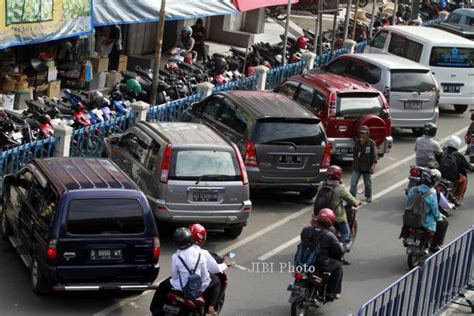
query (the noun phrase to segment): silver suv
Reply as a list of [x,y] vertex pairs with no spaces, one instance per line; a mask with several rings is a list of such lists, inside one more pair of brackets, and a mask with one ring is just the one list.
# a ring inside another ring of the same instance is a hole
[[392,127],[409,128],[417,135],[421,135],[424,124],[437,122],[439,117],[438,103],[439,99],[439,87],[429,67],[420,64],[398,56],[387,54],[371,54],[364,53],[358,54],[342,55],[320,69],[324,71],[340,75],[349,76],[367,82],[383,93],[390,105],[390,113],[392,120]]
[[228,236],[234,238],[240,235],[248,220],[252,205],[249,196],[249,185],[245,166],[237,146],[226,140],[205,125],[188,123],[154,123],[140,122],[118,137],[113,138],[108,144],[108,155],[116,163],[136,182],[146,195],[158,221],[173,222],[183,224],[198,222],[209,228],[223,229]]

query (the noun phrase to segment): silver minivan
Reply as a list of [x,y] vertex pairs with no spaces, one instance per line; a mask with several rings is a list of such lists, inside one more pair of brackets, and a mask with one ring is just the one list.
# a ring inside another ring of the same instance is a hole
[[328,72],[357,78],[370,84],[383,93],[389,103],[392,120],[392,127],[409,128],[417,135],[421,135],[423,126],[427,123],[437,123],[439,116],[438,102],[439,98],[439,87],[429,67],[420,64],[401,57],[388,54],[371,54],[363,53],[359,54],[342,55],[320,69]]
[[182,224],[198,222],[211,229],[223,229],[228,236],[234,238],[240,235],[247,222],[252,206],[249,195],[249,184],[245,166],[238,148],[205,125],[189,123],[157,123],[139,122],[120,136],[113,139],[108,143],[108,155],[116,163],[135,181],[147,197],[158,222],[172,222]]

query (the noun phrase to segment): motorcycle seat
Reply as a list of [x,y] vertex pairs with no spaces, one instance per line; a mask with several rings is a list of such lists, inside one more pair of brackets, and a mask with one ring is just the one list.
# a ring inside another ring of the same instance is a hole
[[173,291],[169,293],[168,293],[167,297],[170,301],[178,303],[187,306],[188,308],[195,309],[199,306],[203,306],[206,304],[205,300],[203,296],[201,296],[194,300],[190,299],[186,299],[181,292],[177,291]]

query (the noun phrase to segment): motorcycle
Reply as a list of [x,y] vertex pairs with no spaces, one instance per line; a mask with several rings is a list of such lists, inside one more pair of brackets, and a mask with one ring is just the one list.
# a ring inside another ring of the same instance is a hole
[[[183,296],[182,292],[173,290],[167,294],[167,299],[162,309],[166,316],[178,315],[179,316],[204,316],[206,313],[206,304],[205,300],[202,296],[195,300],[188,299]],[[221,288],[218,300],[217,312],[220,314],[224,304],[225,296],[225,292],[228,282],[225,272],[217,274],[221,282]],[[215,258],[217,263],[221,263],[224,262],[224,258],[214,253],[210,252],[211,255]],[[235,258],[235,254],[230,252],[227,256],[231,259]]]
[[283,21],[286,20],[288,15],[285,6],[281,5],[277,6],[274,6],[265,8],[265,17],[266,21],[268,18],[273,18],[279,21]]
[[407,263],[410,270],[420,265],[428,258],[431,253],[430,250],[431,242],[433,237],[433,233],[428,231],[423,228],[406,228],[408,231],[408,237],[404,239],[403,244],[406,248],[407,258]]
[[312,272],[294,273],[294,283],[288,286],[287,290],[291,292],[289,302],[291,305],[291,316],[302,316],[309,315],[310,310],[316,308],[320,307],[327,302],[326,295],[327,282],[332,273],[328,272],[321,272],[316,271]]

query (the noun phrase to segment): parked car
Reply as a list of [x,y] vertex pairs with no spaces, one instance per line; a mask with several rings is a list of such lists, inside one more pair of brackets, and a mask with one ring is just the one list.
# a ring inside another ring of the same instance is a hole
[[34,292],[42,294],[52,291],[61,291],[131,290],[142,291],[150,288],[159,271],[160,244],[156,224],[145,196],[129,177],[108,160],[100,159],[68,158],[36,159],[28,164],[16,175],[6,175],[5,180],[3,206],[1,222],[3,239],[10,241],[31,273],[31,285]]
[[448,104],[452,104],[457,113],[462,113],[466,111],[469,105],[474,105],[474,81],[472,77],[474,70],[474,42],[453,34],[438,29],[414,26],[388,26],[381,29],[367,45],[364,52],[371,53],[388,53],[403,57],[430,67],[432,72],[440,86],[440,97],[439,104],[443,105]]
[[354,145],[354,139],[357,135],[359,128],[364,125],[369,127],[371,136],[378,146],[378,153],[380,157],[386,153],[390,152],[393,142],[391,135],[391,120],[388,105],[382,93],[368,84],[355,79],[320,71],[292,77],[278,87],[275,91],[296,101],[314,113],[322,121],[331,143],[331,154],[340,159],[351,159]]
[[282,191],[299,191],[302,196],[309,199],[315,196],[319,182],[325,178],[325,173],[330,164],[330,149],[324,128],[317,117],[294,101],[273,92],[243,91],[230,91],[225,93],[217,93],[198,103],[193,104],[188,110],[183,113],[182,120],[205,123],[221,133],[237,145],[244,159],[248,174],[251,188],[270,188]]
[[216,228],[223,229],[227,235],[234,238],[240,235],[248,220],[252,205],[249,195],[249,185],[245,167],[239,151],[236,146],[222,137],[205,125],[188,123],[154,123],[140,122],[112,141],[109,145],[109,156],[115,162],[134,180],[147,196],[156,218],[160,222],[171,222],[185,224],[200,222],[208,228]]
[[474,9],[470,8],[461,8],[455,10],[449,14],[448,18],[443,23],[439,24],[432,25],[432,27],[440,29],[454,34],[465,38],[470,40],[474,40]]
[[348,54],[340,56],[328,64],[323,66],[320,70],[340,75],[352,77],[368,83],[383,93],[389,105],[392,127],[411,128],[416,136],[421,136],[424,124],[429,123],[437,123],[439,115],[438,103],[439,91],[436,81],[429,67],[414,62],[398,56],[387,54],[363,54]]

